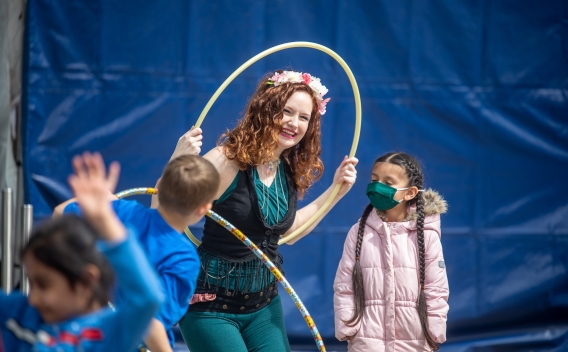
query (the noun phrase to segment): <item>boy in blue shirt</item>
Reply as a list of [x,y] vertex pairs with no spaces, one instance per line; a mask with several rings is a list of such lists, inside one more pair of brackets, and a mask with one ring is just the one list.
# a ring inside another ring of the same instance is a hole
[[[147,347],[152,351],[170,351],[174,344],[172,328],[183,316],[187,311],[190,299],[194,292],[200,264],[196,248],[183,233],[186,227],[199,221],[210,208],[218,189],[220,177],[214,166],[207,160],[195,155],[183,155],[172,160],[167,164],[162,175],[157,184],[159,205],[156,209],[148,208],[133,200],[117,200],[113,195],[109,195],[115,212],[121,221],[137,229],[139,242],[146,253],[149,261],[155,268],[161,283],[166,299],[152,322],[144,340]],[[53,215],[64,213],[79,213],[80,211],[73,199],[57,206]],[[117,294],[117,300],[120,301],[120,287]]]

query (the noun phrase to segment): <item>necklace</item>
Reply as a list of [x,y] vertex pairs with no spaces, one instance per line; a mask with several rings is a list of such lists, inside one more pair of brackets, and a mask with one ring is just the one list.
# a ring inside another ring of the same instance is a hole
[[267,166],[268,166],[268,170],[271,174],[272,173],[274,172],[276,167],[280,164],[280,159],[276,160],[272,160],[268,161]]
[[[281,204],[280,195],[281,193],[284,197],[283,202],[283,208],[284,206],[287,212],[288,208],[288,199],[284,193],[284,189],[282,183],[282,178],[280,170],[277,169],[277,172],[274,179],[273,184],[275,181],[275,195],[277,208],[276,217],[277,220],[280,215],[280,208]],[[261,213],[263,209],[264,211],[263,217],[266,222],[269,215],[269,209],[267,206],[267,197],[270,202],[270,187],[266,186],[264,182],[260,179],[261,174],[257,168],[258,177],[262,185],[262,196]],[[275,161],[268,163],[268,172],[274,172],[275,167],[280,164],[280,160]],[[273,163],[273,165],[270,164]]]

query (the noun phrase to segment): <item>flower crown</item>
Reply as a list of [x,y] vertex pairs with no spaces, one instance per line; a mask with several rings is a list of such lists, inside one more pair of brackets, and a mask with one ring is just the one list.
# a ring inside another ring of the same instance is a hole
[[321,115],[324,115],[326,111],[326,105],[330,98],[324,100],[323,97],[329,90],[323,85],[321,83],[319,78],[312,76],[308,73],[304,73],[292,71],[283,71],[280,73],[276,72],[270,79],[269,77],[267,84],[273,84],[275,87],[283,83],[305,83],[315,92],[318,105],[318,109]]

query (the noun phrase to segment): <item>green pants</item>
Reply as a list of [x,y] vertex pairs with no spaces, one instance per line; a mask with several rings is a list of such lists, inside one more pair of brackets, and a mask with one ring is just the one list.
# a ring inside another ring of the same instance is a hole
[[180,329],[185,342],[191,352],[245,352],[249,351],[258,352],[289,352],[290,349],[286,333],[280,296],[276,296],[269,305],[253,313],[235,314],[216,312],[204,312],[188,311],[179,323]]

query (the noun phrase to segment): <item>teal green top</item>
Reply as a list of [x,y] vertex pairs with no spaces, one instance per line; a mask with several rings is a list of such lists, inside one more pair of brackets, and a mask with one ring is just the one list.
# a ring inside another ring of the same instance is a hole
[[234,190],[237,187],[240,174],[240,170],[236,175],[232,182],[222,195],[219,198],[216,202],[217,203],[219,203],[223,201],[230,196],[230,195]]
[[[259,292],[276,280],[270,270],[256,257],[246,262],[238,263],[234,263],[223,260],[198,248],[202,269],[199,275],[199,279],[205,282],[209,285],[216,285],[241,292]],[[280,267],[282,260],[281,256],[273,260],[273,263]]]
[[[268,187],[261,182],[258,172],[254,167],[252,171],[259,205],[259,206],[266,223],[271,226],[279,222],[285,215],[287,211],[288,197],[288,191],[283,164],[279,162],[278,173],[270,186]],[[215,203],[219,203],[227,199],[237,186],[240,174],[239,171],[230,185]]]
[[[256,258],[249,263],[243,264],[238,264],[226,263],[215,256],[200,251],[201,264],[203,271],[200,275],[200,278],[207,281],[211,284],[229,288],[233,291],[238,284],[240,291],[246,291],[253,292],[260,291],[267,285],[275,280],[275,278],[266,266]],[[252,170],[255,187],[262,215],[269,226],[276,224],[285,216],[288,208],[288,191],[284,169],[281,162],[278,168],[278,173],[269,188],[261,182],[256,167]],[[238,172],[231,184],[216,202],[221,202],[228,198],[232,192],[236,189],[241,172]],[[206,279],[203,272],[206,272],[208,277]]]
[[272,226],[280,221],[286,214],[288,207],[288,190],[283,166],[281,162],[278,168],[278,172],[272,183],[269,187],[262,183],[256,168],[253,169],[253,176],[257,195],[261,212],[266,223],[270,226]]

